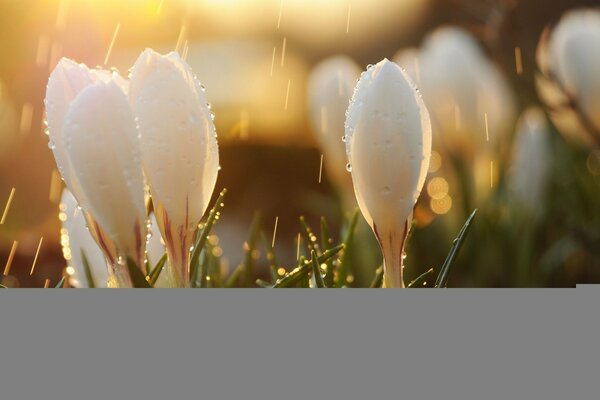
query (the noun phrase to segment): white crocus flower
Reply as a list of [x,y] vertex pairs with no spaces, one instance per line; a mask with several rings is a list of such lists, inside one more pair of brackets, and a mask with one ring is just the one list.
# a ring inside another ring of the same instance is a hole
[[516,116],[513,95],[506,80],[497,67],[488,60],[474,37],[466,31],[455,27],[442,27],[430,34],[425,40],[422,47],[419,60],[421,84],[424,99],[431,113],[435,136],[440,138],[446,150],[464,159],[471,159],[478,153],[499,143],[504,135],[509,133]]
[[427,109],[410,78],[394,63],[384,59],[361,75],[348,109],[345,129],[347,154],[356,196],[361,212],[375,233],[382,249],[384,260],[384,287],[403,287],[403,252],[406,238],[411,225],[412,212],[426,178],[431,152],[431,125]]
[[513,192],[515,198],[528,214],[535,216],[539,211],[543,202],[544,193],[548,179],[551,160],[548,126],[545,115],[541,109],[532,106],[524,112],[518,121],[515,140],[513,146],[512,164],[509,176],[509,185]]
[[61,244],[63,248],[63,254],[70,269],[70,284],[76,287],[89,287],[84,265],[83,260],[83,254],[85,254],[95,286],[98,287],[106,287],[108,280],[107,262],[102,252],[91,235],[86,225],[85,217],[76,200],[69,190],[65,189],[62,194],[60,206],[62,227],[61,232]]
[[128,100],[120,85],[113,81],[100,81],[83,89],[72,102],[65,117],[63,132],[66,153],[74,174],[86,199],[87,204],[81,204],[90,214],[115,245],[117,254],[120,258],[114,266],[117,278],[124,280],[123,284],[128,285],[125,263],[125,258],[130,258],[145,271],[144,260],[146,236],[146,214],[144,200],[144,185],[135,122]]
[[320,148],[323,153],[323,165],[329,177],[341,192],[346,207],[355,207],[352,191],[352,181],[346,170],[347,160],[344,143],[340,140],[344,134],[345,114],[357,80],[361,71],[357,64],[351,59],[345,56],[336,56],[325,60],[318,64],[311,74],[308,86],[308,92],[311,122]]
[[177,53],[161,55],[147,48],[134,64],[130,81],[130,99],[138,125],[143,166],[152,197],[156,218],[166,245],[171,275],[176,286],[189,287],[189,256],[197,226],[208,206],[216,182],[219,166],[218,146],[211,111],[206,99],[203,88],[194,76],[190,68]]
[[[92,86],[102,83],[106,86],[113,86],[112,94],[119,92],[121,99],[127,91],[127,81],[115,73],[104,70],[90,69],[83,64],[79,64],[63,57],[59,62],[49,77],[46,93],[45,101],[49,140],[49,146],[52,150],[59,170],[67,186],[77,200],[83,211],[90,232],[102,250],[118,278],[113,282],[118,286],[129,286],[129,279],[126,269],[119,262],[121,256],[132,257],[139,263],[139,257],[140,249],[131,250],[131,237],[121,244],[115,243],[115,232],[109,234],[106,227],[98,223],[96,212],[90,198],[89,190],[84,190],[83,185],[69,154],[72,151],[66,140],[66,132],[69,113],[84,91]],[[84,135],[76,140],[88,140],[88,147],[96,145],[82,127],[71,123],[69,128],[72,135]],[[95,110],[97,106],[94,99],[90,99],[88,94],[85,105]],[[119,151],[126,153],[129,148],[118,148]],[[138,235],[137,230],[129,233],[132,237]],[[89,119],[94,118],[87,109],[86,114]],[[136,127],[133,122],[128,121],[128,125]],[[124,198],[128,193],[118,193]],[[130,110],[127,118],[133,118]],[[81,102],[78,107],[81,113]],[[93,199],[97,203],[99,199]],[[124,173],[120,170],[119,175]]]
[[565,14],[553,31],[546,31],[540,41],[537,55],[538,63],[541,73],[536,76],[539,95],[550,108],[550,115],[553,121],[565,136],[581,144],[591,146],[600,144],[600,76],[598,72],[600,68],[600,11],[589,9],[578,9]]

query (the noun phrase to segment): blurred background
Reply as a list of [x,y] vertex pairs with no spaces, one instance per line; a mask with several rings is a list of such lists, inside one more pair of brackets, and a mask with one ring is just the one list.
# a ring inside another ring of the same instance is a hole
[[[243,247],[256,211],[260,211],[262,227],[270,241],[277,217],[275,249],[280,264],[294,265],[301,214],[316,228],[322,215],[327,219],[335,240],[352,207],[347,190],[333,180],[326,155],[322,171],[320,142],[311,119],[307,82],[316,63],[340,53],[352,58],[362,70],[386,57],[400,62],[411,73],[411,59],[401,49],[428,47],[426,38],[440,26],[460,26],[472,34],[483,57],[503,76],[502,85],[512,100],[498,105],[501,122],[496,123],[490,110],[490,123],[499,126],[497,152],[484,162],[465,153],[480,151],[458,147],[447,153],[436,146],[441,128],[434,126],[434,153],[429,177],[415,213],[416,223],[407,251],[407,282],[430,268],[438,270],[469,211],[476,207],[480,210],[472,230],[451,272],[449,287],[568,287],[580,283],[600,283],[600,153],[597,147],[568,142],[548,120],[548,180],[533,207],[524,207],[511,197],[509,168],[518,115],[530,106],[542,106],[536,87],[536,49],[544,28],[556,22],[567,9],[597,5],[597,1],[555,0],[330,0],[0,0],[0,213],[9,204],[0,226],[0,267],[11,266],[3,281],[6,286],[39,287],[47,280],[58,282],[66,265],[61,253],[59,210],[61,183],[43,127],[43,101],[47,77],[62,55],[92,66],[115,67],[124,75],[144,48],[151,47],[161,52],[177,50],[186,58],[205,87],[213,108],[220,145],[221,169],[215,192],[229,189],[223,216],[215,228],[226,266],[235,267],[243,257]],[[367,286],[382,260],[367,224],[361,218],[353,254],[353,286]],[[481,171],[484,183],[465,184],[464,171]],[[482,112],[481,136],[493,128]],[[443,74],[444,63],[437,64],[440,72],[427,68],[433,77]],[[420,84],[419,68],[417,64],[415,81]],[[35,274],[29,274],[35,261]]]

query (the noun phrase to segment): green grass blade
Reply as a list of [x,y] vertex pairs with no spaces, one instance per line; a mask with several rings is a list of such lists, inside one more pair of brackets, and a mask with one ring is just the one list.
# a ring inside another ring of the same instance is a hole
[[132,284],[134,288],[153,288],[146,279],[146,278],[136,263],[132,259],[128,257],[126,263]]
[[315,251],[320,254],[320,249],[318,243],[317,237],[316,236],[307,222],[304,216],[300,216],[300,220],[303,230],[304,235],[309,251],[310,252]]
[[469,230],[472,222],[477,212],[476,208],[470,215],[465,223],[461,229],[458,235],[454,240],[452,246],[448,255],[442,266],[439,274],[437,278],[435,283],[435,287],[438,288],[445,287],[447,282],[449,270],[455,258],[458,253]]
[[200,254],[206,242],[208,236],[215,222],[219,217],[221,211],[224,206],[223,199],[227,193],[227,189],[223,189],[220,193],[213,207],[210,211],[207,220],[202,229],[201,232],[197,233],[197,239],[196,239],[190,260],[190,285],[194,287],[198,274],[199,262]]
[[[320,225],[321,231],[321,245],[322,251],[326,252],[331,247],[332,241],[328,225],[325,218],[321,217]],[[332,287],[334,284],[334,263],[332,259],[331,259],[326,262],[326,268],[325,272],[324,281],[326,287]]]
[[89,288],[95,288],[96,286],[87,257],[84,252],[82,248],[81,250],[81,254],[84,271],[87,283]]
[[344,236],[343,244],[345,245],[345,249],[341,257],[337,271],[337,279],[336,286],[341,287],[345,285],[348,274],[350,255],[351,243],[353,239],[357,224],[358,221],[359,211],[358,207],[354,212],[352,216],[347,230]]
[[56,288],[63,288],[64,285],[66,280],[64,275],[60,280],[55,287]]
[[269,242],[266,236],[262,230],[261,233],[261,237],[266,249],[266,258],[269,263],[271,278],[273,284],[278,278],[276,257],[274,252],[274,248],[271,246],[273,242]]
[[312,250],[311,253],[312,269],[313,275],[315,278],[315,283],[316,281],[317,288],[325,288],[326,286],[321,273],[321,269],[318,260],[317,252],[314,250]]
[[[311,263],[306,262],[305,258],[301,256],[298,266],[293,270],[285,274],[282,278],[278,279],[272,287],[275,288],[279,288],[288,287],[299,282],[307,276],[312,267]],[[317,258],[319,265],[326,262],[344,248],[344,244],[341,244],[325,252]]]
[[412,287],[421,280],[429,274],[433,273],[433,268],[430,268],[430,269],[420,275],[409,283],[407,287],[410,288]]
[[241,285],[253,287],[254,265],[255,260],[253,253],[256,248],[259,237],[261,231],[262,217],[261,213],[257,211],[254,215],[250,230],[248,241],[244,245],[244,259],[241,272],[240,281]]
[[226,281],[225,286],[227,288],[231,288],[235,286],[238,282],[244,268],[244,264],[240,264],[228,277]]
[[382,265],[381,267],[380,267],[376,269],[374,278],[369,287],[372,288],[381,288],[383,283],[384,270]]
[[146,278],[146,279],[153,288],[160,275],[167,260],[167,254],[165,253],[159,260],[155,266]]

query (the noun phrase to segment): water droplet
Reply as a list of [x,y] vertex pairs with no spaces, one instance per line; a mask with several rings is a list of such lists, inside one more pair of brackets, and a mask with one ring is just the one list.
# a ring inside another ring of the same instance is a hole
[[221,166],[219,165],[217,168],[218,172],[219,171],[221,170]]
[[350,163],[347,163],[346,165],[346,169],[349,173],[350,172],[352,171],[352,167]]
[[345,143],[347,138],[346,135],[343,135],[342,137],[342,141]]

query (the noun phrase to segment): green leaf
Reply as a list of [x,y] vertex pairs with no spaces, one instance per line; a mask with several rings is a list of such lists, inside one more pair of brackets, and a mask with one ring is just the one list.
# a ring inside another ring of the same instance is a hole
[[381,267],[380,267],[376,269],[374,278],[369,287],[372,288],[381,288],[383,283],[384,269],[382,265]]
[[472,222],[477,212],[476,208],[470,215],[465,223],[461,229],[458,235],[454,240],[451,248],[442,266],[439,274],[437,278],[435,283],[435,287],[438,288],[445,287],[447,283],[448,276],[449,270],[455,258],[459,251],[468,232]]
[[409,283],[407,287],[410,288],[412,287],[422,279],[428,275],[429,274],[433,272],[433,268],[430,268],[430,269],[420,275]]
[[216,220],[217,220],[224,205],[223,200],[227,192],[227,189],[223,189],[220,193],[213,207],[210,211],[206,222],[203,227],[201,232],[197,236],[190,260],[190,285],[194,287],[198,274],[199,262],[200,254],[204,247],[208,236]]
[[154,287],[163,269],[164,265],[167,260],[167,254],[165,253],[159,260],[157,263],[146,278],[146,279],[150,285]]
[[134,288],[153,288],[146,279],[146,278],[136,263],[132,259],[128,257],[126,263],[132,284]]
[[56,288],[63,288],[63,287],[65,283],[65,276],[63,276],[60,280],[55,287]]
[[1,284],[0,283],[0,288],[7,288],[5,285]]
[[87,283],[89,288],[95,288],[96,286],[87,257],[84,252],[82,248],[81,250],[82,262],[83,263],[84,271]]
[[313,275],[315,278],[315,283],[316,281],[317,288],[325,288],[326,286],[324,282],[323,277],[321,273],[321,270],[320,265],[318,261],[318,257],[316,251],[312,249],[311,254],[312,263],[313,271]]

